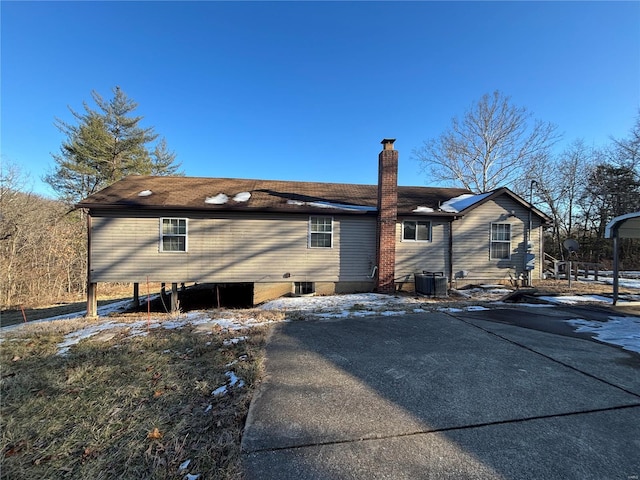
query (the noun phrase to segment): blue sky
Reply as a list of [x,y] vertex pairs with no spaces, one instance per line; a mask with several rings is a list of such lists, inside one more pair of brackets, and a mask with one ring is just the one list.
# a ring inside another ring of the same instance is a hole
[[400,185],[433,185],[410,154],[413,149],[442,132],[484,94],[498,89],[539,118],[556,124],[565,137],[558,150],[578,137],[595,146],[626,136],[634,124],[640,107],[640,2],[84,2],[1,2],[1,135],[2,161],[20,165],[34,192],[54,195],[40,180],[55,165],[50,153],[57,152],[64,137],[54,126],[55,117],[72,121],[67,105],[79,111],[93,89],[108,98],[116,84],[140,105],[135,113],[144,116],[141,126],[153,126],[178,156],[186,175],[359,183],[377,183],[377,158],[383,138],[395,138],[400,155],[399,181]]

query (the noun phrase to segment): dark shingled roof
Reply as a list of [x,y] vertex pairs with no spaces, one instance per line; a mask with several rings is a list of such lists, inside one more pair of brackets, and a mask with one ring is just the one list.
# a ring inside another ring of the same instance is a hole
[[[129,176],[79,202],[75,207],[92,209],[115,208],[169,209],[209,211],[278,211],[299,212],[369,213],[377,211],[377,185],[370,185],[285,181],[167,176]],[[410,214],[418,207],[426,207],[435,210],[428,215],[452,216],[454,214],[438,211],[440,204],[462,194],[470,193],[467,189],[453,188],[411,187],[398,186],[398,214]],[[211,199],[222,193],[229,198],[225,203],[208,203],[206,199]],[[235,195],[250,192],[250,197],[247,201],[241,195],[234,200]],[[150,190],[150,195],[139,195]]]

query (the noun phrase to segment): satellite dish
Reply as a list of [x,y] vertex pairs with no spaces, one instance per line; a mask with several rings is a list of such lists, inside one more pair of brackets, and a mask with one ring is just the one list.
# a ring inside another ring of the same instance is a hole
[[577,252],[579,249],[579,243],[574,239],[569,239],[571,238],[567,239],[563,242],[563,247],[571,253]]

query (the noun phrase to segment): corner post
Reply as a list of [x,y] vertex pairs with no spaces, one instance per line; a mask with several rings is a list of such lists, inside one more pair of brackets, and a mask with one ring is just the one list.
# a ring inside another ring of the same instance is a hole
[[97,283],[92,282],[91,273],[91,246],[92,218],[89,212],[87,215],[87,279],[87,294],[86,317],[97,317]]
[[178,293],[178,284],[176,283],[172,283],[171,296],[171,312],[176,314],[179,310]]
[[135,307],[137,308],[140,306],[139,291],[139,282],[138,284],[137,282],[133,284],[133,302]]

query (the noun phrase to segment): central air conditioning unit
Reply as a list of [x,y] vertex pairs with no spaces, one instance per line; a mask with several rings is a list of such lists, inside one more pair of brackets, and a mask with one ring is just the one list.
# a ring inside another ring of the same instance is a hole
[[447,287],[448,281],[447,277],[445,277],[443,272],[434,272],[424,271],[421,273],[414,273],[415,281],[415,289],[416,293],[433,297],[446,297],[448,291]]

